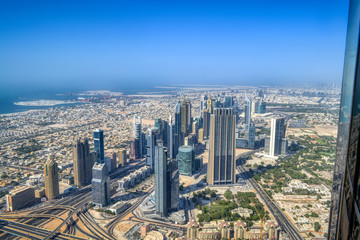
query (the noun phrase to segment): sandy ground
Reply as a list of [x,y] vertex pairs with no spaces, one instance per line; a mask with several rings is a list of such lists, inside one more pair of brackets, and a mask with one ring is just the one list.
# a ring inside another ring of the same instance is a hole
[[[155,121],[154,120],[146,119],[141,119],[143,125],[149,125],[154,126],[155,125]],[[127,121],[133,123],[133,119],[130,119]]]
[[288,128],[287,131],[287,135],[301,136],[304,135],[316,135],[316,134],[320,136],[332,136],[336,138],[337,136],[337,126],[333,125],[325,124],[327,125],[316,125],[312,128]]

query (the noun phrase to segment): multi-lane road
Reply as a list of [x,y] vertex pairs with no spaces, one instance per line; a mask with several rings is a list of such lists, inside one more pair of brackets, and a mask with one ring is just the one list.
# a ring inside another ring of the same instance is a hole
[[292,240],[301,240],[303,239],[298,231],[284,214],[281,210],[272,200],[258,184],[250,175],[251,174],[242,167],[244,166],[239,166],[237,167],[240,173],[245,175],[251,184],[258,193],[265,203],[279,224],[283,231],[285,231]]
[[[114,240],[114,238],[103,229],[98,226],[87,212],[87,205],[91,200],[91,186],[88,185],[69,195],[57,200],[53,201],[49,204],[38,208],[25,210],[16,214],[1,214],[0,219],[4,219],[6,221],[0,221],[0,232],[5,232],[19,237],[23,237],[31,239],[51,239],[55,237],[57,239],[69,239],[68,236],[76,239],[75,233],[78,230],[90,238],[95,239],[105,239]],[[117,178],[125,176],[145,165],[144,161],[139,161],[131,165],[128,165],[114,173],[110,174],[111,182],[111,186],[116,185]],[[53,218],[57,218],[63,222],[56,228],[52,231],[37,227],[45,224]],[[90,232],[83,231],[73,223],[75,215],[89,226]],[[58,216],[68,211],[66,219],[61,219]],[[69,234],[61,233],[61,229],[66,223],[66,232]],[[18,216],[18,221],[13,221],[15,216]],[[137,207],[140,204],[140,203],[133,205]]]

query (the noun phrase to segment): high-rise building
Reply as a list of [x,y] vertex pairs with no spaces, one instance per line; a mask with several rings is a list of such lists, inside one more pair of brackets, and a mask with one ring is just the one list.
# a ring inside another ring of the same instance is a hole
[[91,182],[92,176],[92,171],[93,162],[90,153],[88,140],[86,138],[83,142],[79,139],[73,148],[73,168],[74,180],[74,184],[80,187],[85,185]]
[[204,139],[208,139],[209,135],[210,123],[210,115],[209,110],[204,110],[203,115],[203,133]]
[[171,160],[168,162],[167,169],[167,205],[168,211],[177,210],[178,210],[179,206],[179,172],[177,162],[176,160]]
[[135,144],[135,159],[142,158],[143,154],[143,136],[141,128],[142,121],[141,117],[138,117],[134,116],[134,141],[138,144]]
[[189,100],[186,100],[185,97],[181,103],[181,108],[180,106],[181,112],[181,133],[185,136],[187,136],[191,131],[192,125],[191,108],[191,104]]
[[207,109],[209,114],[211,114],[213,110],[214,106],[213,105],[213,100],[209,95],[207,102]]
[[239,220],[234,223],[234,239],[245,239],[246,224],[243,222]]
[[255,124],[251,123],[249,126],[247,133],[248,148],[254,149],[255,147],[255,135],[256,131]]
[[231,184],[236,181],[235,176],[235,131],[236,117],[233,112],[232,108],[216,108],[211,116],[210,130],[209,147],[209,159],[207,175],[207,180],[208,184],[212,185],[217,184]]
[[360,233],[360,203],[359,199],[360,193],[360,143],[359,139],[360,133],[360,113],[359,109],[360,103],[360,78],[359,74],[360,68],[359,46],[360,22],[360,0],[351,0],[349,11],[346,43],[345,52],[345,57],[341,95],[338,129],[338,134],[334,168],[334,173],[332,193],[332,197],[329,226],[329,232],[328,239],[331,240],[335,239],[339,240],[346,239],[359,239]]
[[32,187],[24,186],[18,186],[13,189],[8,192],[10,193],[5,196],[6,202],[6,209],[11,212],[22,208],[34,201],[35,201],[35,192],[33,188]]
[[180,135],[181,131],[181,106],[180,102],[178,102],[175,107],[175,114],[174,131],[174,135],[177,134],[175,135]]
[[226,96],[225,98],[224,107],[227,108],[232,108],[234,104],[234,101],[232,96]]
[[202,143],[204,140],[204,129],[202,128],[201,127],[198,131],[198,143]]
[[258,109],[260,105],[260,102],[256,100],[254,100],[253,102],[252,100],[251,113],[257,113]]
[[123,166],[125,165],[127,161],[126,154],[126,149],[123,148],[119,150],[118,155],[119,163],[122,167]]
[[172,124],[172,118],[171,114],[169,118],[168,129],[168,135],[167,139],[168,143],[167,146],[169,153],[169,157],[172,159],[176,158],[174,156],[174,150],[173,152],[174,144],[174,133],[173,135],[174,130],[174,126]]
[[148,129],[148,134],[146,137],[147,148],[146,161],[146,165],[151,167],[151,169],[154,169],[155,165],[155,150],[156,142],[158,138],[158,128],[154,128]]
[[54,199],[58,197],[59,195],[59,184],[58,167],[57,163],[55,161],[55,157],[54,155],[50,155],[44,166],[44,173],[45,189],[46,197],[49,199]]
[[155,172],[154,170],[155,178],[155,195],[156,213],[161,216],[163,217],[167,215],[168,210],[167,199],[167,193],[168,188],[167,175],[168,174],[167,167],[167,153],[165,148],[160,144],[156,146],[155,147]]
[[251,111],[252,106],[252,102],[248,96],[246,94],[245,97],[245,123],[247,126],[248,127],[250,125],[251,121],[251,117],[252,109]]
[[193,148],[194,147],[183,145],[185,146],[181,146],[178,151],[177,158],[179,169],[179,173],[183,175],[186,175],[191,176],[195,167],[195,154]]
[[110,202],[111,201],[110,194],[110,179],[108,175],[108,170],[105,164],[103,163],[95,163],[92,169],[93,174],[92,183],[92,193],[93,203],[98,206],[101,207],[107,206]]
[[105,159],[104,152],[104,135],[103,130],[99,129],[98,129],[94,131],[94,150],[97,152],[98,160],[99,163],[104,163],[104,157]]
[[207,95],[203,95],[201,98],[200,105],[200,118],[203,118],[203,112],[206,108],[207,110]]
[[280,155],[288,153],[287,152],[287,141],[285,138],[286,128],[285,123],[285,119],[283,118],[272,118],[271,121],[271,129],[269,143],[269,155],[272,156]]

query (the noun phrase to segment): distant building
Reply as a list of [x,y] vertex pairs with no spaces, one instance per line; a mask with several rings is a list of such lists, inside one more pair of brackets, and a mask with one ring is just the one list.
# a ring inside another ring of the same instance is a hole
[[247,126],[248,127],[250,125],[251,121],[252,105],[252,101],[247,97],[249,96],[245,95],[245,123]]
[[187,136],[191,131],[192,125],[191,108],[191,104],[189,100],[186,100],[185,97],[181,103],[180,109],[181,115],[181,133],[185,136]]
[[108,170],[105,164],[103,163],[95,163],[92,170],[93,171],[92,186],[92,193],[93,203],[98,206],[101,207],[107,206],[110,202],[111,201],[110,194],[110,179],[108,175]]
[[73,167],[74,181],[75,185],[79,186],[80,187],[85,185],[91,182],[92,176],[92,167],[94,163],[92,158],[91,157],[90,153],[88,140],[86,138],[82,143],[80,139],[79,139],[73,148]]
[[155,150],[156,142],[158,138],[158,128],[150,128],[152,129],[148,129],[148,133],[146,137],[146,147],[147,151],[146,158],[146,165],[151,167],[151,169],[154,169],[155,165]]
[[210,125],[210,114],[209,110],[204,110],[203,113],[203,133],[204,139],[208,139],[209,135]]
[[250,124],[248,128],[247,137],[248,144],[248,148],[253,149],[255,148],[255,135],[256,131],[255,124],[251,123]]
[[204,129],[202,128],[201,127],[198,131],[198,143],[202,143],[204,140]]
[[[142,121],[141,117],[138,117],[134,116],[134,141],[138,144],[135,144],[135,150],[134,148],[135,154],[135,159],[138,159],[143,157],[143,136],[141,128],[142,122]],[[138,120],[140,121],[137,121]]]
[[104,155],[104,135],[103,130],[99,129],[98,129],[94,131],[94,149],[96,153],[97,151],[98,161],[99,163],[103,163],[104,161],[105,156]]
[[178,151],[177,159],[179,167],[179,173],[183,175],[187,175],[190,176],[192,175],[195,163],[194,158],[195,160],[195,154],[193,148],[194,147],[183,145],[185,146],[180,147]]
[[55,156],[51,155],[50,155],[44,166],[44,171],[45,189],[46,195],[48,199],[54,199],[58,197],[59,195],[59,184],[58,167],[56,162],[55,161]]
[[271,128],[270,139],[265,139],[265,143],[266,147],[268,150],[269,155],[273,156],[285,154],[287,153],[287,139],[285,139],[286,128],[285,123],[285,119],[283,118],[273,118],[271,121]]
[[11,192],[5,196],[6,202],[6,209],[11,212],[22,208],[29,204],[35,200],[35,192],[33,188],[31,187],[23,186],[19,186],[9,191]]
[[123,166],[125,165],[127,161],[126,154],[126,149],[123,148],[119,150],[118,155],[119,163],[122,167]]
[[112,153],[111,162],[111,170],[114,171],[117,167],[117,160],[116,162],[117,157],[115,152]]
[[225,97],[224,108],[232,108],[234,104],[234,101],[232,96],[227,96]]
[[231,108],[222,108],[224,109],[216,108],[211,116],[210,132],[209,147],[209,159],[207,175],[207,180],[208,184],[212,185],[217,184],[231,184],[235,182],[235,130],[236,118]]

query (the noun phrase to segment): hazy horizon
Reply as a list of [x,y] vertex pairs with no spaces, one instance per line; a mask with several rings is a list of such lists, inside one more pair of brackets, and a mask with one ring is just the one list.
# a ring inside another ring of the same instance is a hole
[[190,1],[174,2],[119,2],[111,1],[104,4],[96,1],[74,2],[41,1],[34,3],[23,1],[2,1],[0,5],[0,21],[7,24],[0,25],[0,77],[3,91],[9,91],[50,89],[133,89],[140,86],[145,88],[161,85],[189,84],[264,85],[285,86],[292,84],[310,84],[341,83],[348,8],[348,1],[288,1],[220,2],[210,1],[205,4]]

